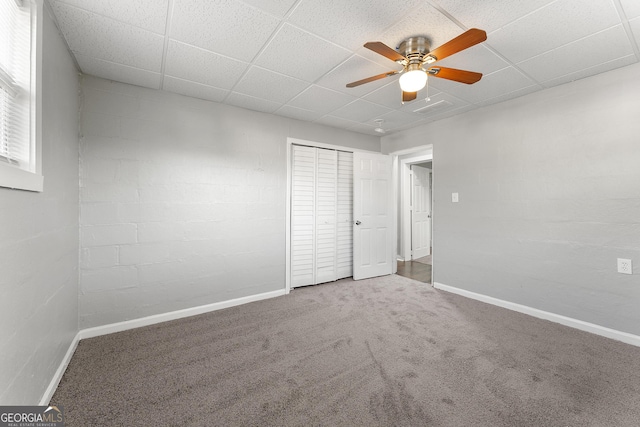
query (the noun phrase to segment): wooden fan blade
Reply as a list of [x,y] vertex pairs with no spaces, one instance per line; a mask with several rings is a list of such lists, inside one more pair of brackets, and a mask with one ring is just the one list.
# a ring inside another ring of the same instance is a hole
[[387,77],[392,76],[399,73],[399,71],[393,71],[381,74],[350,83],[346,85],[346,87],[351,88],[367,83],[381,79]]
[[402,95],[402,103],[407,102],[415,100],[417,97],[417,92],[404,92],[403,90]]
[[398,62],[404,61],[406,58],[395,50],[381,42],[378,41],[374,42],[368,42],[363,46],[393,61]]
[[487,39],[486,32],[479,29],[474,28],[469,30],[432,51],[426,57],[433,57],[436,61],[441,60],[447,57],[484,41]]
[[456,69],[443,67],[432,67],[427,70],[430,75],[437,77],[459,82],[468,84],[472,84],[478,82],[482,78],[482,74],[480,73],[463,70]]

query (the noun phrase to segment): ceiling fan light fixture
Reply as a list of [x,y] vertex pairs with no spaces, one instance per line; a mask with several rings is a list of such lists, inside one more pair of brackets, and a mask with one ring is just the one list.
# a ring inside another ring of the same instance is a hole
[[420,90],[425,87],[427,80],[427,73],[421,69],[415,69],[404,73],[400,76],[399,83],[401,88],[403,92],[416,92]]

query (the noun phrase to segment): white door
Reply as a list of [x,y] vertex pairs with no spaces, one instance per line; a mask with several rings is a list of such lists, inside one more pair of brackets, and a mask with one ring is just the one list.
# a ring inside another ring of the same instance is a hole
[[349,152],[338,151],[337,192],[337,279],[353,276],[353,153]]
[[322,283],[337,280],[336,263],[337,244],[336,239],[337,231],[336,227],[337,201],[337,150],[317,149],[316,192],[315,223],[315,283]]
[[396,243],[393,236],[393,210],[396,206],[393,202],[392,181],[392,166],[391,157],[379,154],[354,152],[353,162],[354,186],[353,269],[353,276],[355,280],[372,277],[392,274],[394,252]]
[[413,179],[412,188],[412,259],[415,259],[430,255],[431,226],[430,221],[431,217],[430,206],[430,189],[429,178],[430,170],[421,166],[413,165],[411,167]]

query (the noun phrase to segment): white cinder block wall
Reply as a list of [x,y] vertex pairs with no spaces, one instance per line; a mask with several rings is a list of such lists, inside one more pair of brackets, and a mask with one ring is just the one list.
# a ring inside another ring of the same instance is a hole
[[48,13],[44,13],[42,76],[42,136],[44,192],[38,193],[0,188],[0,405],[33,405],[38,404],[78,330],[78,165],[78,73],[65,44]]
[[285,272],[286,139],[292,137],[376,151],[380,150],[379,138],[354,133],[167,93],[122,84],[85,76],[82,85],[82,128],[80,162],[81,210],[81,271],[79,305],[81,329],[284,289]]
[[[434,202],[433,219],[433,261],[435,282],[640,336],[640,95],[640,65],[636,64],[440,121],[399,134],[382,138],[383,151],[387,152],[427,143],[433,143]],[[633,259],[634,275],[623,275],[616,272],[616,258]],[[459,203],[451,203],[452,192],[459,192]],[[415,138],[424,134],[428,139]]]

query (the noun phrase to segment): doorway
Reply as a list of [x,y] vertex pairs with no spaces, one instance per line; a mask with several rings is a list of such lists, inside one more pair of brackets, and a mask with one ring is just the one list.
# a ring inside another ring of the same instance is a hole
[[398,237],[397,274],[426,283],[432,283],[433,272],[432,251],[434,246],[432,237],[433,221],[432,189],[433,185],[433,157],[432,146],[424,146],[417,148],[396,153],[397,159],[398,183]]

